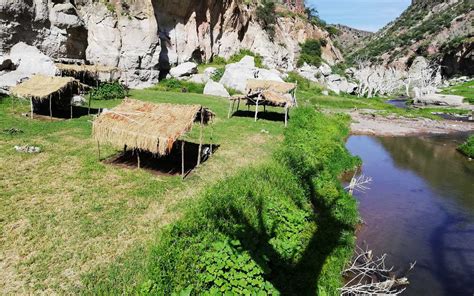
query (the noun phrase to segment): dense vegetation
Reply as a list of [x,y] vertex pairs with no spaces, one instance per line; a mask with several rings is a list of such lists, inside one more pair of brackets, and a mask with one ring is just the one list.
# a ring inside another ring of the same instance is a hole
[[90,94],[93,98],[95,100],[103,100],[122,99],[126,96],[127,92],[126,88],[121,84],[118,82],[113,82],[109,83],[101,83],[98,87],[91,90]]
[[276,8],[275,3],[273,0],[263,0],[259,6],[258,6],[256,11],[257,17],[261,24],[263,28],[268,34],[271,40],[273,40],[275,36],[275,25],[277,21],[277,15],[275,9]]
[[460,151],[467,156],[471,158],[474,158],[474,135],[472,136],[470,136],[466,142],[459,146],[459,151]]
[[155,85],[152,89],[160,91],[167,91],[176,92],[191,93],[202,94],[204,89],[204,85],[200,83],[196,83],[180,80],[173,78],[169,78],[171,79],[166,79],[162,81]]
[[318,40],[310,39],[301,44],[301,49],[300,56],[297,62],[297,66],[300,67],[306,62],[307,64],[316,66],[320,66],[322,62],[321,56],[322,52],[321,47],[324,47],[326,45],[326,41],[324,39]]
[[329,116],[318,113],[310,108],[298,108],[293,114],[292,123],[285,133],[285,139],[283,145],[266,164],[245,170],[210,187],[197,202],[190,206],[182,218],[158,234],[156,242],[151,245],[146,262],[140,266],[141,270],[134,270],[127,274],[117,266],[111,268],[106,281],[98,281],[93,277],[89,278],[88,288],[95,293],[118,293],[169,294],[179,292],[214,295],[218,292],[228,291],[237,294],[305,294],[336,295],[341,283],[340,271],[351,254],[354,242],[354,226],[358,220],[355,200],[342,190],[336,177],[344,171],[353,168],[360,162],[348,154],[343,141],[348,133],[348,118],[340,115]]

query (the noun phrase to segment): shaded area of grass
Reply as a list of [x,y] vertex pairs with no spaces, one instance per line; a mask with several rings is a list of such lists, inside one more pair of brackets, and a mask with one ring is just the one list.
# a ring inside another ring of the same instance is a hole
[[469,104],[474,104],[474,81],[470,81],[459,85],[454,86],[444,89],[442,93],[447,94],[457,95],[465,97],[467,102],[471,103]]
[[343,116],[327,116],[316,112],[311,108],[300,108],[295,110],[291,125],[285,132],[284,146],[277,151],[272,159],[260,166],[247,169],[208,188],[197,201],[187,206],[184,217],[158,233],[146,256],[138,258],[137,253],[131,253],[129,257],[115,263],[108,269],[102,269],[85,277],[86,290],[81,292],[89,294],[168,294],[181,291],[190,291],[194,294],[232,292],[237,294],[248,293],[264,293],[302,295],[326,294],[335,296],[341,283],[340,272],[352,251],[354,240],[354,226],[358,219],[356,201],[346,194],[340,186],[337,177],[340,173],[357,165],[359,160],[351,157],[345,149],[343,140],[348,134],[348,118]]
[[[81,275],[113,262],[123,254],[128,254],[136,249],[142,249],[145,243],[150,240],[154,231],[179,217],[183,210],[179,205],[194,199],[203,188],[227,176],[235,174],[240,168],[259,164],[269,159],[273,151],[282,141],[283,122],[259,121],[255,123],[247,118],[235,118],[227,120],[228,101],[222,99],[193,94],[187,94],[149,90],[135,90],[130,93],[131,97],[152,102],[168,102],[184,104],[202,104],[212,109],[217,115],[214,124],[205,130],[204,143],[211,140],[221,146],[215,155],[191,174],[184,183],[179,177],[157,176],[146,171],[134,169],[122,169],[97,161],[97,145],[91,137],[91,117],[60,121],[49,121],[31,120],[21,115],[29,110],[29,103],[5,98],[0,99],[0,130],[14,128],[24,131],[17,134],[0,133],[0,228],[3,234],[0,240],[0,250],[3,266],[0,270],[0,290],[7,294],[47,291],[61,293],[67,293],[80,287]],[[42,152],[38,154],[24,154],[15,152],[13,145],[28,145],[41,146]],[[93,107],[109,108],[119,104],[120,100],[92,101]],[[120,152],[107,145],[101,145],[101,157],[107,158]],[[195,128],[186,136],[186,140],[196,142],[199,137],[199,129]],[[258,157],[244,157],[246,151],[254,151]],[[269,133],[261,133],[262,128]]]
[[467,156],[471,158],[474,158],[474,135],[472,136],[470,136],[467,141],[458,147],[459,151],[460,151]]

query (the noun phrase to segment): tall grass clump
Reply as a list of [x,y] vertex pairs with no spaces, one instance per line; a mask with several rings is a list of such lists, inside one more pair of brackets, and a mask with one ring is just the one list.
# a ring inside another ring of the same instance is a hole
[[343,116],[331,116],[320,114],[310,108],[299,108],[294,111],[290,127],[286,130],[284,144],[278,150],[271,161],[258,167],[245,169],[236,175],[221,181],[206,190],[200,199],[189,207],[183,217],[159,233],[155,242],[151,244],[146,263],[141,270],[135,270],[136,276],[118,275],[116,267],[106,281],[91,281],[85,285],[95,293],[127,293],[147,295],[169,295],[175,293],[199,295],[220,295],[225,293],[251,295],[285,294],[298,295],[338,295],[337,288],[341,286],[341,272],[352,252],[354,241],[354,228],[358,218],[355,200],[345,193],[337,179],[341,173],[356,166],[359,160],[350,156],[344,145],[344,139],[348,134],[348,118]]
[[127,91],[125,87],[126,86],[124,86],[118,82],[113,82],[109,83],[101,83],[98,87],[91,90],[90,94],[94,100],[102,100],[123,99],[127,95]]

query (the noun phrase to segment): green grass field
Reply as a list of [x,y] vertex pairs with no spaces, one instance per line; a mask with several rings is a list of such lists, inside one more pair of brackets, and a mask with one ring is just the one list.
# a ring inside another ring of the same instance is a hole
[[[227,176],[235,174],[240,168],[256,165],[265,162],[283,139],[283,122],[260,120],[255,123],[252,118],[242,117],[227,118],[227,100],[197,95],[144,90],[130,92],[133,98],[154,102],[169,102],[183,104],[201,104],[210,108],[217,114],[213,128],[213,142],[221,146],[212,158],[197,169],[183,183],[179,177],[159,176],[144,170],[120,168],[98,161],[96,144],[91,137],[91,117],[63,121],[31,120],[20,114],[29,111],[29,104],[2,98],[0,102],[0,202],[0,226],[2,233],[0,248],[2,267],[0,271],[0,289],[5,293],[30,293],[37,291],[62,293],[74,290],[81,286],[81,276],[113,261],[123,254],[148,242],[156,229],[173,221],[182,214],[182,206],[188,203],[204,188]],[[15,152],[14,145],[39,145],[43,151],[38,154],[23,154]],[[118,104],[117,100],[107,101],[93,101],[93,107],[112,107]],[[116,149],[102,145],[102,158],[107,158],[119,153]],[[9,136],[1,131],[12,128],[22,129],[23,133]],[[197,127],[186,138],[191,141],[198,139]],[[211,127],[205,129],[205,141],[209,141]]]

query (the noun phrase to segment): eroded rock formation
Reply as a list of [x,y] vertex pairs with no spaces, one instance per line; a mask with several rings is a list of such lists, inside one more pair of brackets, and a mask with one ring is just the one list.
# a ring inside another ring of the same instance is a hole
[[245,4],[239,0],[164,0],[108,1],[78,0],[74,1],[62,0],[0,0],[0,54],[5,53],[15,44],[21,41],[38,47],[41,51],[57,60],[66,59],[80,59],[91,63],[118,67],[124,72],[131,86],[144,86],[156,82],[159,76],[176,64],[192,60],[197,62],[208,61],[217,55],[227,58],[242,49],[249,49],[261,55],[268,66],[292,71],[300,49],[299,43],[311,38],[327,40],[327,44],[323,49],[323,57],[330,65],[344,59],[338,49],[334,47],[328,33],[299,17],[279,17],[275,29],[275,37],[272,41],[256,18],[254,4]]

